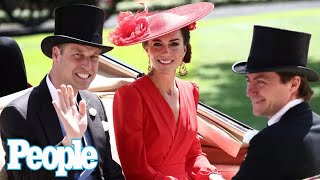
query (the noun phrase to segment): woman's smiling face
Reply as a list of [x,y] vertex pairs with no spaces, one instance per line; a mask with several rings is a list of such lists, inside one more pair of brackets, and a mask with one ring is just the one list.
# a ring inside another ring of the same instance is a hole
[[186,52],[186,47],[183,41],[181,30],[177,30],[177,31],[172,32],[163,36],[150,40],[144,45],[144,47],[148,55],[150,62],[151,65],[153,69],[153,72],[158,72],[167,74],[168,73],[175,73],[176,69],[179,67]]

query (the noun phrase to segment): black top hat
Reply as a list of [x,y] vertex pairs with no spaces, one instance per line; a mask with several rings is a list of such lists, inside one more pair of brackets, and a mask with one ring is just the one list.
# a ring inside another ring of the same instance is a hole
[[289,72],[294,73],[300,75],[306,75],[308,81],[315,81],[319,80],[319,74],[315,71],[307,67],[306,68],[307,62],[308,52],[311,35],[306,33],[291,31],[261,26],[254,26],[254,30],[252,42],[249,57],[247,62],[238,62],[232,65],[232,70],[236,73],[241,73],[272,72]]
[[62,6],[57,8],[55,11],[55,31],[53,36],[49,36],[44,39],[41,44],[41,48],[43,52],[47,57],[51,58],[52,54],[52,47],[60,44],[67,43],[75,43],[80,44],[87,45],[99,48],[102,50],[101,54],[109,51],[113,49],[113,47],[106,46],[102,45],[102,36],[103,26],[105,18],[105,11],[95,6],[90,5],[78,4],[74,4],[72,5]]

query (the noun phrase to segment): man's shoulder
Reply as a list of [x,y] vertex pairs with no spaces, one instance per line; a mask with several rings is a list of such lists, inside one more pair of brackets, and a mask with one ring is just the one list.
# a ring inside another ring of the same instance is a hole
[[89,91],[85,90],[81,90],[79,91],[81,98],[82,98],[86,100],[87,101],[88,100],[92,101],[93,100],[99,100],[98,96],[95,94]]
[[28,109],[28,103],[30,95],[32,90],[30,90],[21,95],[21,93],[19,96],[15,97],[13,97],[14,99],[9,102],[5,106],[1,111],[0,109],[1,114],[0,115],[1,122],[1,126],[5,127],[6,126],[2,123],[17,124],[15,121],[15,117],[18,115],[23,117],[26,118]]
[[320,124],[320,115],[314,112],[312,113],[313,115],[313,119],[316,124]]
[[11,99],[6,105],[4,108],[4,109],[8,107],[14,107],[26,113],[27,110],[30,105],[30,101],[32,100],[32,105],[37,104],[43,99],[40,95],[41,88],[39,87],[41,86],[34,86],[36,87],[29,88],[20,92],[13,94],[12,98]]
[[84,99],[86,101],[87,105],[92,106],[99,107],[103,104],[102,103],[99,97],[95,94],[86,90],[80,90],[79,93],[82,99]]
[[6,107],[8,107],[12,106],[16,107],[20,109],[27,109],[28,102],[30,97],[30,95],[33,90],[30,90],[26,92],[20,96],[17,97],[7,104]]
[[260,131],[258,137],[257,135],[257,139],[259,139],[259,141],[268,142],[279,143],[277,142],[284,143],[294,143],[299,141],[308,134],[311,130],[315,130],[316,128],[317,133],[320,129],[320,118],[319,114],[316,113],[311,111],[311,110],[306,108],[306,110],[305,111],[301,111],[298,113],[295,111],[294,115],[286,116],[286,114],[289,114],[288,111],[278,123],[272,125],[267,127]]

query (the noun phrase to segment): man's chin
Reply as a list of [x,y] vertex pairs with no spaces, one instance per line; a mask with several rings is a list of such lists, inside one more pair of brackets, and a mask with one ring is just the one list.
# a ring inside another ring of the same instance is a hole
[[75,89],[79,90],[77,91],[82,90],[87,90],[88,89],[90,85],[81,85],[79,86],[79,85],[74,88]]
[[86,87],[80,87],[79,90],[86,90],[90,87],[88,86],[84,86]]
[[255,116],[263,116],[263,112],[256,110],[254,110],[252,111]]

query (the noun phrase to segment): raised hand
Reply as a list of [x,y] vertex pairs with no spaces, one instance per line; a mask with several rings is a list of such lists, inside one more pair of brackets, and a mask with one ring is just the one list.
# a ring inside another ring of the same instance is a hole
[[86,104],[85,100],[81,100],[79,104],[79,111],[77,110],[73,89],[71,85],[66,86],[62,84],[60,89],[57,90],[59,99],[59,105],[56,101],[52,101],[52,103],[64,127],[66,134],[62,142],[65,145],[71,145],[71,139],[77,138],[78,139],[82,138],[87,128],[87,123]]

